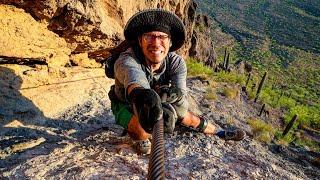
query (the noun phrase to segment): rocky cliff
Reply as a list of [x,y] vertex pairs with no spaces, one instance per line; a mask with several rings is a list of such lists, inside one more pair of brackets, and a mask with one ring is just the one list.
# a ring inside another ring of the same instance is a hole
[[[194,27],[196,21],[202,19],[197,19],[196,8],[197,5],[192,1],[188,0],[183,0],[175,1],[171,0],[135,1],[131,0],[127,1],[118,0],[110,1],[104,0],[100,1],[96,0],[51,0],[37,1],[25,0],[20,1],[14,0],[6,0],[1,4],[7,4],[1,6],[2,19],[0,32],[5,35],[0,42],[1,47],[0,55],[9,57],[30,58],[40,58],[45,60],[49,66],[63,66],[72,61],[80,62],[74,59],[90,60],[94,60],[98,61],[107,56],[109,52],[108,50],[124,39],[123,34],[123,29],[127,21],[132,15],[140,10],[148,8],[163,8],[171,11],[178,15],[183,21],[187,28],[187,39],[184,47],[178,52],[185,57],[190,54],[191,43],[198,46],[202,43],[210,42],[210,38],[200,42],[194,42],[198,39],[190,40],[195,36]],[[202,56],[198,59],[208,59],[208,57]],[[197,49],[201,54],[201,48]],[[209,25],[206,21],[204,24]]]
[[[210,21],[207,17],[196,13],[197,6],[193,1],[183,0],[149,0],[141,1],[99,0],[2,0],[0,4],[0,179],[143,179],[147,176],[148,156],[137,156],[132,147],[132,142],[127,135],[122,134],[123,130],[120,126],[116,125],[110,109],[110,103],[107,93],[114,80],[106,78],[100,61],[109,54],[109,50],[123,39],[122,31],[126,22],[131,15],[140,10],[152,7],[159,7],[171,10],[181,17],[187,28],[187,41],[179,53],[185,57],[189,56],[205,61],[209,65],[215,65],[215,53],[209,37],[208,39]],[[214,100],[207,100],[206,89],[223,89],[226,84],[209,84],[201,78],[188,78],[188,85],[190,108],[193,112],[201,113],[213,123],[226,127],[233,125],[245,129],[249,135],[243,142],[226,142],[216,137],[193,132],[183,127],[177,127],[177,131],[171,136],[166,134],[166,155],[165,166],[167,179],[317,179],[320,171],[307,161],[296,159],[297,156],[308,160],[305,151],[288,150],[280,146],[270,147],[271,151],[264,145],[253,139],[251,130],[247,122],[248,118],[258,118],[255,106],[238,87],[229,87],[238,91],[235,99],[230,99],[219,93]],[[319,159],[310,159],[313,164],[318,165]]]
[[[205,30],[209,30],[209,23],[201,18],[196,12],[197,5],[193,1],[187,0],[174,1],[170,0],[138,1],[122,1],[116,0],[112,1],[82,0],[47,0],[41,1],[21,0],[4,0],[0,5],[0,65],[11,73],[12,77],[2,76],[2,81],[14,88],[32,101],[46,114],[52,115],[78,103],[87,96],[70,96],[72,86],[69,82],[84,81],[84,79],[96,79],[96,81],[113,81],[104,78],[101,61],[109,55],[109,50],[123,40],[123,29],[127,21],[134,13],[147,8],[163,8],[172,11],[182,19],[186,27],[187,37],[185,45],[177,52],[186,58],[190,55],[205,61],[212,60],[214,53],[207,53],[207,49],[213,50],[210,38],[204,38],[205,34],[201,33],[195,26],[205,24]],[[53,91],[59,83],[64,83],[71,88],[66,88],[58,94]],[[89,88],[84,85],[77,89],[78,93],[85,92],[84,88]],[[42,92],[41,87],[50,87],[52,91],[45,88]],[[33,95],[42,93],[42,98]],[[62,97],[71,97],[67,101]],[[6,101],[3,97],[0,101]],[[53,103],[54,102],[61,102],[61,104]],[[198,35],[204,37],[199,39]],[[22,99],[13,101],[18,102]]]

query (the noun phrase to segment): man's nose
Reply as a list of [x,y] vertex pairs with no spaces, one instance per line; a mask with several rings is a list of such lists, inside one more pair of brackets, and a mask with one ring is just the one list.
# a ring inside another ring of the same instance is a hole
[[152,39],[152,44],[161,44],[162,43],[160,37],[156,36]]

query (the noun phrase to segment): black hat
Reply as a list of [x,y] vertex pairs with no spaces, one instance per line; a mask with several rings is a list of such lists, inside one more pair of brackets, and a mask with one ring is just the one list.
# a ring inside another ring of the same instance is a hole
[[140,36],[144,33],[152,31],[160,31],[169,34],[171,37],[172,45],[169,51],[174,51],[180,48],[184,44],[186,34],[185,30],[184,25],[180,18],[172,12],[161,9],[148,9],[137,13],[130,18],[126,25],[124,29],[124,36],[127,41],[132,43],[137,42],[139,36]]

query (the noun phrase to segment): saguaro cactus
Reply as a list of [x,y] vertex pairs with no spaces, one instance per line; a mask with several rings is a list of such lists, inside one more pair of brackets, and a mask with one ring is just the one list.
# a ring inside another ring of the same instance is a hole
[[295,114],[291,120],[287,125],[284,131],[283,132],[282,137],[284,137],[289,131],[292,127],[294,123],[297,119],[298,116]]
[[265,105],[264,103],[263,105],[258,116],[260,117],[261,116],[263,111],[264,111]]
[[226,46],[224,53],[223,65],[222,63],[223,67],[224,67],[226,59],[227,53],[227,48]]
[[251,71],[248,75],[248,78],[247,78],[245,86],[247,87],[248,84],[250,80],[251,76]]
[[261,81],[258,87],[257,93],[255,98],[254,102],[256,102],[258,98],[263,85],[267,75],[267,72],[265,72]]
[[224,69],[225,67],[225,71],[228,71],[229,65],[229,63],[230,53],[228,53],[225,64]]

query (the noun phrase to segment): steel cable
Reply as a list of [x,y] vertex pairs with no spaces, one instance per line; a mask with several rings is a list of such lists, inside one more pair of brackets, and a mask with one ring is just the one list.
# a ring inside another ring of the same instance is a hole
[[148,179],[151,180],[155,180],[164,179],[164,130],[163,123],[164,125],[163,115],[161,115],[159,119],[155,125],[154,126],[152,134],[153,140],[152,138],[151,156],[150,154],[148,173]]

